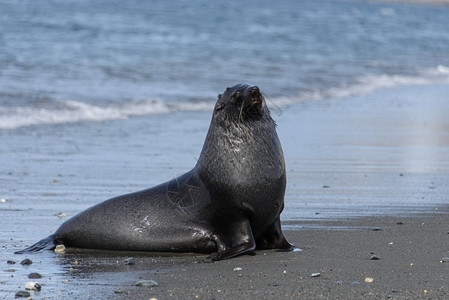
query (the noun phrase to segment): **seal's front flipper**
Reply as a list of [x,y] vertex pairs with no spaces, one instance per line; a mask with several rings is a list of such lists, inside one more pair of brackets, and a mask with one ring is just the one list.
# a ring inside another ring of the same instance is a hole
[[55,247],[58,243],[54,235],[51,235],[46,238],[43,239],[29,247],[25,249],[15,252],[15,254],[22,254],[27,253],[38,252],[42,250],[51,250],[55,248]]
[[258,237],[256,241],[257,249],[280,249],[288,251],[294,250],[294,246],[287,241],[287,240],[282,233],[279,216],[274,223],[268,227],[262,235]]
[[228,225],[226,228],[220,228],[218,232],[212,237],[215,242],[217,246],[217,252],[212,254],[211,257],[214,260],[220,260],[232,258],[244,254],[250,254],[254,253],[255,248],[256,244],[253,236],[249,221],[247,220],[242,220],[241,222],[237,222],[232,224],[225,224]]

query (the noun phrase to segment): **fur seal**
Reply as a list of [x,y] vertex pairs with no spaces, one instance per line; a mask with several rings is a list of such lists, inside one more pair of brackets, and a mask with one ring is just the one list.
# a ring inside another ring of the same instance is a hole
[[279,249],[292,250],[293,246],[285,238],[281,230],[280,215],[284,207],[284,196],[286,185],[286,176],[284,159],[281,145],[276,132],[276,125],[270,114],[264,98],[258,87],[245,84],[240,84],[227,89],[218,99],[214,109],[210,127],[200,156],[195,167],[190,171],[179,177],[149,189],[109,199],[82,212],[63,223],[55,233],[31,246],[15,253],[24,253],[56,248],[59,244],[71,247],[98,249],[167,252],[187,252],[210,253],[213,260],[227,259],[246,253],[253,253],[255,249]]

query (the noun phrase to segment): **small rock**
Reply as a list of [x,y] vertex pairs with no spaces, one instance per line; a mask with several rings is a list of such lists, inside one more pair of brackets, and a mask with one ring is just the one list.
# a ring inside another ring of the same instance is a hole
[[396,289],[392,289],[391,293],[392,292],[393,293],[397,293],[400,291]]
[[4,270],[4,272],[14,272],[17,270],[13,269],[8,269]]
[[449,257],[444,257],[440,259],[441,264],[442,263],[449,262]]
[[311,277],[319,277],[321,274],[317,272],[318,273],[313,273],[312,272]]
[[366,277],[364,281],[367,283],[371,283],[375,280],[373,278],[367,277],[367,279]]
[[234,271],[242,271],[242,268],[241,267],[237,267],[232,270]]
[[32,263],[33,262],[29,259],[27,258],[23,260],[22,260],[20,264],[23,265],[31,265]]
[[330,186],[328,185],[323,185],[323,188],[330,188]]
[[124,263],[126,265],[135,265],[135,259],[130,257],[131,258],[125,258]]
[[33,282],[27,282],[25,285],[25,289],[28,290],[40,291],[41,289],[41,285],[39,283]]
[[11,260],[9,260],[8,259],[7,264],[16,264],[16,262]]
[[54,179],[49,182],[51,183],[56,183],[59,181],[56,179]]
[[42,278],[42,275],[38,273],[30,273],[28,276],[29,279],[38,279]]
[[59,212],[56,216],[62,219],[62,218],[66,218],[67,216],[67,214],[63,212]]
[[26,298],[30,297],[30,293],[27,291],[20,291],[15,294],[15,298]]
[[352,286],[356,286],[360,284],[358,281],[353,281],[355,282],[352,282],[348,285]]
[[10,199],[5,198],[1,198],[0,201],[0,203],[5,203],[10,202]]
[[152,280],[140,280],[135,283],[135,286],[144,287],[154,287],[158,286],[158,283]]
[[61,254],[65,253],[65,246],[63,245],[57,245],[55,249],[54,250],[55,253]]
[[381,231],[381,228],[379,227],[373,227],[372,230],[375,231]]
[[403,223],[404,222],[400,221],[395,224],[399,225],[403,225]]
[[380,257],[376,255],[372,255],[370,258],[370,260],[380,260]]
[[118,289],[113,292],[116,294],[123,294],[124,292],[124,290]]

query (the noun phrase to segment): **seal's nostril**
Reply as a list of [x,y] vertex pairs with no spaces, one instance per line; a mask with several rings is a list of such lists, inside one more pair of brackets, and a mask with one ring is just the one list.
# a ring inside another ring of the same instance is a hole
[[254,87],[251,87],[249,91],[252,96],[258,96],[260,95],[260,91],[258,87],[256,86],[252,86]]

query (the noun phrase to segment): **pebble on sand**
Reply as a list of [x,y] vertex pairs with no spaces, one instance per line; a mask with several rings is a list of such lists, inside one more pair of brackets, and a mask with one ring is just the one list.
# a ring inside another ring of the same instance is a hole
[[26,298],[30,297],[30,293],[27,291],[20,291],[15,294],[15,298]]
[[375,280],[373,278],[367,277],[367,279],[366,277],[364,281],[367,283],[371,283]]
[[317,273],[319,272],[315,273],[313,273],[312,272],[311,277],[317,277],[321,276],[321,273]]
[[54,250],[55,253],[61,254],[65,253],[65,246],[63,245],[57,245],[55,249]]
[[237,267],[232,270],[234,271],[242,271],[242,268],[241,267]]
[[152,280],[140,280],[136,282],[135,285],[141,287],[154,287],[158,286],[158,283]]
[[380,257],[376,255],[372,255],[370,258],[370,260],[380,260]]
[[125,257],[124,264],[127,265],[135,265],[135,263],[136,263],[134,258],[130,257],[126,258]]
[[31,265],[32,263],[33,262],[29,259],[27,258],[23,260],[22,260],[20,264],[23,265]]
[[38,279],[42,278],[42,275],[38,273],[32,272],[34,273],[30,273],[28,276],[29,279]]
[[442,263],[449,262],[449,257],[444,257],[440,259],[441,264]]
[[375,231],[381,231],[381,228],[379,227],[373,227],[372,230]]
[[0,201],[0,203],[3,203],[10,202],[10,199],[5,198],[1,198]]
[[41,285],[39,283],[33,282],[27,282],[25,285],[25,289],[28,290],[40,291],[41,289]]

